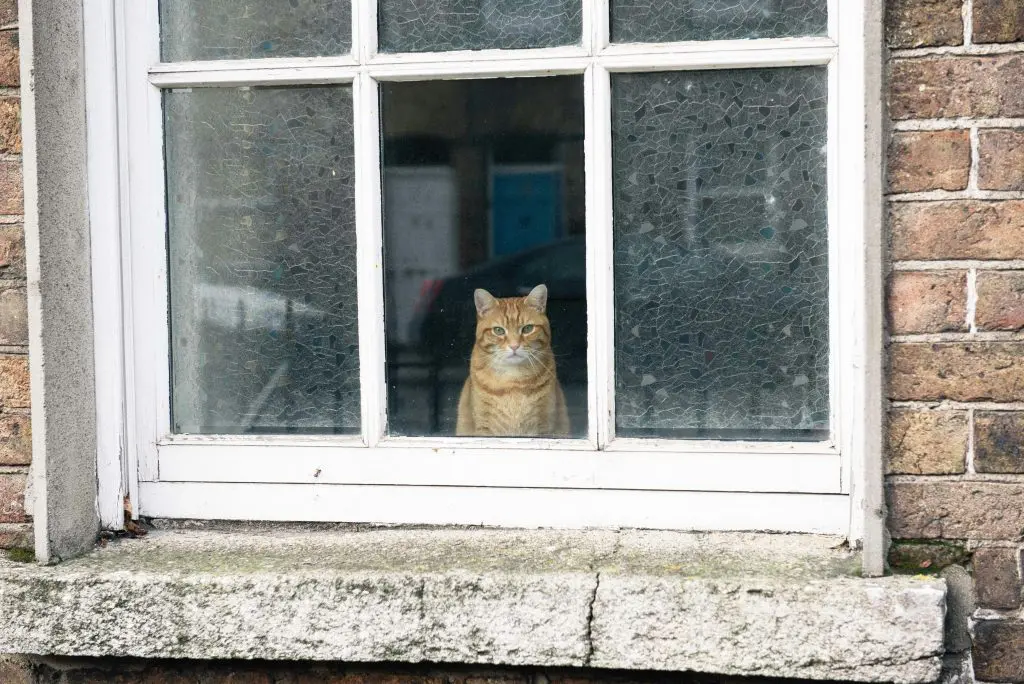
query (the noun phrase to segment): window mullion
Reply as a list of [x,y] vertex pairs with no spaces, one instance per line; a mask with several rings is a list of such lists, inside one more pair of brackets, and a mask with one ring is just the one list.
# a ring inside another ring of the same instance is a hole
[[377,0],[352,0],[353,36],[353,54],[360,64],[365,64],[377,54],[377,18],[378,4]]
[[589,48],[592,55],[599,54],[610,45],[610,17],[609,0],[583,0],[583,24],[584,46]]
[[379,99],[377,82],[366,74],[360,74],[353,83],[355,152],[358,308],[362,433],[365,443],[373,447],[382,437],[386,423],[385,345],[382,239],[383,232],[381,198]]
[[614,350],[613,337],[612,206],[610,75],[606,69],[593,64],[585,74],[585,135],[586,139],[585,166],[587,191],[586,204],[586,224],[588,327],[588,383],[589,437],[602,448],[613,437],[614,421],[614,389],[613,384]]

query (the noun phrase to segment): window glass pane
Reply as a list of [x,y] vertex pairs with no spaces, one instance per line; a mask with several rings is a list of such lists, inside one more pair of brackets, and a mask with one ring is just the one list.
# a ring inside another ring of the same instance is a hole
[[356,288],[356,241],[354,224],[352,99],[349,87],[304,87],[300,88],[208,88],[166,92],[165,111],[170,292],[173,430],[182,433],[298,432],[358,432],[360,416]]
[[827,31],[827,0],[647,0],[640,2],[633,0],[611,0],[611,32],[613,42],[656,42],[767,38],[826,35]]
[[[403,435],[582,435],[586,433],[586,328],[582,77],[442,81],[383,84],[385,273],[389,417],[390,432]],[[475,291],[479,287],[496,298],[514,298],[509,315],[484,297],[485,321],[478,333]],[[547,304],[540,307],[540,290],[530,302],[524,298],[542,283],[547,288]],[[473,353],[479,362],[472,374],[474,390],[464,391]]]
[[616,417],[619,435],[772,439],[823,439],[829,426],[827,208],[826,185],[826,68],[813,67],[613,75],[613,147]]
[[243,0],[160,0],[162,59],[166,61],[245,59],[272,57],[308,57],[346,54],[351,50],[351,0]]
[[379,0],[378,13],[380,51],[385,52],[415,52],[460,50],[532,48],[576,44],[581,40],[581,0],[419,0]]

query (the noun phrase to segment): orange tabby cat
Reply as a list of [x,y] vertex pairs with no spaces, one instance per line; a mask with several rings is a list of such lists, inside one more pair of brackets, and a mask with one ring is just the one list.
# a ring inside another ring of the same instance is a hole
[[481,288],[474,293],[477,316],[476,341],[471,355],[469,376],[464,384],[459,401],[456,434],[460,436],[568,436],[570,429],[564,393],[557,379],[554,356],[552,352],[550,323],[546,315],[547,287],[541,283],[525,297],[497,299]]

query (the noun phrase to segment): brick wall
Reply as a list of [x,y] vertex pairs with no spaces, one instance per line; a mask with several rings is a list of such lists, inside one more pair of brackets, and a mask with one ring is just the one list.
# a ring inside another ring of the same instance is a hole
[[[891,400],[886,467],[893,565],[926,572],[957,563],[973,572],[978,606],[973,615],[973,658],[977,678],[984,681],[1024,682],[1024,615],[1021,600],[1021,558],[1024,536],[1024,0],[889,0],[887,10],[891,136],[889,148],[888,255],[889,396]],[[30,525],[22,505],[30,451],[26,355],[25,270],[22,227],[16,9],[14,0],[0,0],[0,548],[30,544]],[[76,661],[79,669],[51,669],[46,664],[0,660],[0,681],[109,681],[115,670],[119,681],[292,682],[334,681],[347,684],[405,682],[524,683],[569,682],[564,676],[504,670],[479,674],[459,671],[353,671],[340,667],[180,664],[105,664]],[[613,674],[577,675],[577,682],[619,681]],[[660,676],[632,676],[632,681],[669,681]]]
[[954,561],[967,565],[974,575],[977,607],[973,614],[973,656],[976,678],[985,681],[1024,681],[1024,621],[1021,614],[1021,556],[1024,531],[1024,0],[889,0],[888,11],[890,139],[888,223],[890,270],[888,289],[890,419],[886,468],[894,562],[930,570]]
[[23,197],[21,168],[20,87],[16,0],[0,0],[0,548],[15,547],[31,548],[32,542],[31,525],[24,506],[24,493],[31,456],[31,431],[29,417],[29,388],[27,354],[26,280],[23,235]]

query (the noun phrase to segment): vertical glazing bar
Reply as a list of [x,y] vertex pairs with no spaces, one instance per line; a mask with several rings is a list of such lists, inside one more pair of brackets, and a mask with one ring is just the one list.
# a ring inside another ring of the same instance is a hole
[[842,219],[839,210],[839,191],[842,186],[839,169],[840,152],[839,79],[837,59],[833,58],[827,66],[828,73],[827,172],[828,269],[830,286],[828,290],[829,322],[829,415],[830,438],[833,444],[841,444],[844,427],[842,423],[843,405],[841,388],[844,381],[842,367],[846,361],[842,344],[843,337],[840,328],[840,313],[850,310],[843,306],[841,287],[836,285],[841,282],[841,256],[842,252],[841,237],[844,231],[840,226]]
[[360,64],[365,64],[377,54],[377,0],[352,0],[353,34],[353,55]]
[[602,448],[613,438],[614,420],[613,275],[612,271],[611,152],[610,75],[606,69],[593,64],[585,73],[585,147],[587,250],[587,266],[589,409],[589,438]]
[[[828,36],[837,43],[839,42],[840,10],[840,0],[827,0],[827,26]],[[845,4],[850,5],[849,0]]]
[[362,73],[353,82],[355,154],[357,254],[361,404],[362,412],[362,433],[365,445],[373,446],[382,438],[386,424],[385,343],[383,277],[380,145],[378,84],[368,74]]
[[583,0],[584,4],[584,35],[586,41],[589,30],[590,44],[584,43],[584,47],[589,47],[589,53],[593,55],[600,54],[610,43],[610,0]]

